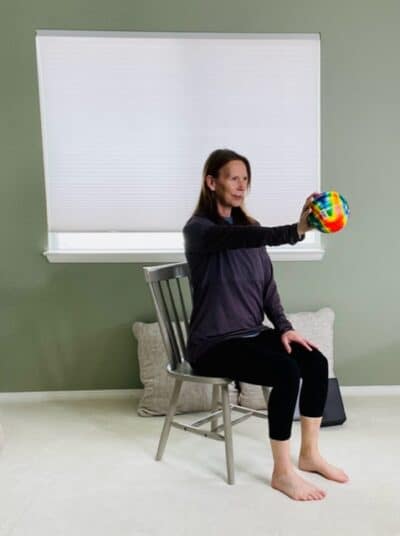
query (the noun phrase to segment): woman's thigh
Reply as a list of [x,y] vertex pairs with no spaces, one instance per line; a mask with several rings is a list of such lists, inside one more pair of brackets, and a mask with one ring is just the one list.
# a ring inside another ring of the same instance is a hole
[[228,377],[242,382],[272,386],[283,380],[292,378],[296,381],[300,375],[299,364],[286,351],[281,341],[278,333],[274,330],[267,330],[255,337],[235,338],[220,342],[203,355],[193,367],[196,373],[207,376]]
[[296,342],[290,342],[291,353],[288,353],[282,342],[280,333],[274,329],[263,332],[262,337],[263,343],[267,349],[267,353],[272,354],[278,354],[289,358],[297,363],[302,377],[309,376],[310,373],[314,374],[317,370],[322,375],[328,374],[328,363],[327,358],[323,355],[319,349],[315,348],[309,349],[300,343]]

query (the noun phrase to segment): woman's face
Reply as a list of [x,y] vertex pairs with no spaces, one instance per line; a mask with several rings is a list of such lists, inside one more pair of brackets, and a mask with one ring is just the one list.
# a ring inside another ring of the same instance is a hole
[[218,179],[214,179],[210,174],[206,178],[208,187],[216,193],[218,210],[222,217],[230,216],[232,207],[238,207],[243,203],[248,187],[248,179],[246,165],[240,160],[233,160],[224,165],[220,170]]

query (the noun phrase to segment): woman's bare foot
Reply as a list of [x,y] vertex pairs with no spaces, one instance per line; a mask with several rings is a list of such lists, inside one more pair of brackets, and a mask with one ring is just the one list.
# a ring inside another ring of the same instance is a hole
[[278,473],[274,472],[272,476],[271,486],[275,489],[281,491],[290,497],[296,500],[319,500],[325,497],[326,492],[310,483],[305,480],[293,470],[282,473]]
[[300,454],[298,463],[299,469],[306,471],[319,473],[326,478],[332,480],[343,483],[349,481],[348,475],[341,469],[330,464],[320,456],[319,452],[311,455],[304,455]]

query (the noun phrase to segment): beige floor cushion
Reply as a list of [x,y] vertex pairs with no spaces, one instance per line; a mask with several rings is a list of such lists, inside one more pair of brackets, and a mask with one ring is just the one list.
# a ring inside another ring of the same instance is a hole
[[[138,407],[138,415],[143,416],[166,415],[175,381],[166,371],[166,367],[168,360],[158,323],[151,323],[135,322],[131,328],[138,342],[138,355],[140,379],[144,387]],[[176,414],[201,411],[207,411],[211,409],[212,391],[212,385],[185,381],[182,386],[178,402]],[[229,386],[229,397],[232,404],[238,404],[238,392],[233,381]]]
[[[315,343],[326,357],[328,361],[329,371],[329,377],[335,377],[334,370],[333,336],[334,328],[334,312],[331,308],[325,307],[315,312],[299,312],[286,315],[293,326],[301,335]],[[266,409],[267,405],[261,387],[258,385],[241,382],[239,382],[240,391],[239,394],[239,405],[255,409]],[[264,324],[273,327],[270,321],[265,317]],[[272,389],[268,388],[268,395]]]

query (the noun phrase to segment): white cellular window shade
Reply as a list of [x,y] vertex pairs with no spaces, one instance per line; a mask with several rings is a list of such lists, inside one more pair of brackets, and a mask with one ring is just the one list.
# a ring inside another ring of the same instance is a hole
[[[229,148],[247,157],[252,167],[252,185],[244,206],[265,227],[297,222],[306,196],[320,188],[320,34],[238,34],[115,32],[85,32],[37,30],[36,43],[49,240],[46,255],[51,262],[173,261],[184,259],[181,229],[194,210],[200,193],[202,168],[208,155],[217,148]],[[319,232],[310,232],[300,244],[267,249],[273,259],[319,259],[323,254]]]

